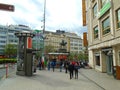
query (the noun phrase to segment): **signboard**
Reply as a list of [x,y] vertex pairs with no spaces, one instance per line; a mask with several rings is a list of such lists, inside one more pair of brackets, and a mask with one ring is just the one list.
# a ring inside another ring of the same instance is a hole
[[27,37],[27,48],[30,49],[32,48],[32,38],[31,37]]
[[0,3],[0,10],[9,11],[14,11],[14,6],[12,5],[4,4]]
[[111,2],[110,1],[104,5],[98,14],[98,18],[99,18],[107,12],[111,7]]
[[87,47],[88,45],[87,36],[87,32],[84,32],[83,35],[83,43],[84,47]]
[[86,26],[86,5],[85,0],[82,0],[82,12],[83,22],[83,26]]

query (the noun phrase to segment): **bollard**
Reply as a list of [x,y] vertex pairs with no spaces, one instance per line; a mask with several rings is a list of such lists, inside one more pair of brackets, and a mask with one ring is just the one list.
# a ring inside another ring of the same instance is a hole
[[6,79],[8,76],[8,64],[6,64]]

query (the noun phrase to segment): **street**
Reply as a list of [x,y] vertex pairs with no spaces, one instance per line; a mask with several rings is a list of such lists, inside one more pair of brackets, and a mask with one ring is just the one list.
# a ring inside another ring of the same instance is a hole
[[[44,70],[40,70],[42,71],[37,70],[37,74],[36,72],[32,77],[20,76],[16,75],[15,73],[9,76],[7,79],[1,81],[3,82],[0,85],[0,90],[31,90],[113,90],[114,87],[114,90],[119,90],[120,86],[119,85],[120,81],[119,80],[115,80],[114,78],[109,76],[104,73],[105,74],[98,72],[93,71],[95,70],[89,69],[91,70],[81,69],[79,74],[79,78],[77,79],[74,78],[70,80],[69,78],[69,74],[67,72],[67,74],[63,71],[64,72],[59,72],[59,69],[56,69],[55,72]],[[96,77],[94,80],[93,77]],[[88,75],[90,76],[92,77],[88,77]],[[99,75],[101,76],[96,76]]]

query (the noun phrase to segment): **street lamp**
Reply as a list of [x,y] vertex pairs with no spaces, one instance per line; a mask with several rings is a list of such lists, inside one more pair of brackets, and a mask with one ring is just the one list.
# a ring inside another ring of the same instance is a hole
[[42,56],[44,61],[44,50],[45,38],[45,26],[46,14],[46,0],[44,0],[44,12],[43,19],[44,17],[43,22],[43,55]]
[[43,19],[44,17],[43,24],[43,35],[45,32],[45,26],[46,14],[46,0],[44,0],[44,14]]

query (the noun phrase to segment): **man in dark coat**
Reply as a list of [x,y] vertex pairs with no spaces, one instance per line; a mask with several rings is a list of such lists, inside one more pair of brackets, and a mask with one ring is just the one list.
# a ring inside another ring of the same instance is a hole
[[71,61],[69,65],[68,64],[68,68],[70,75],[70,79],[74,78],[73,77],[74,66]]

